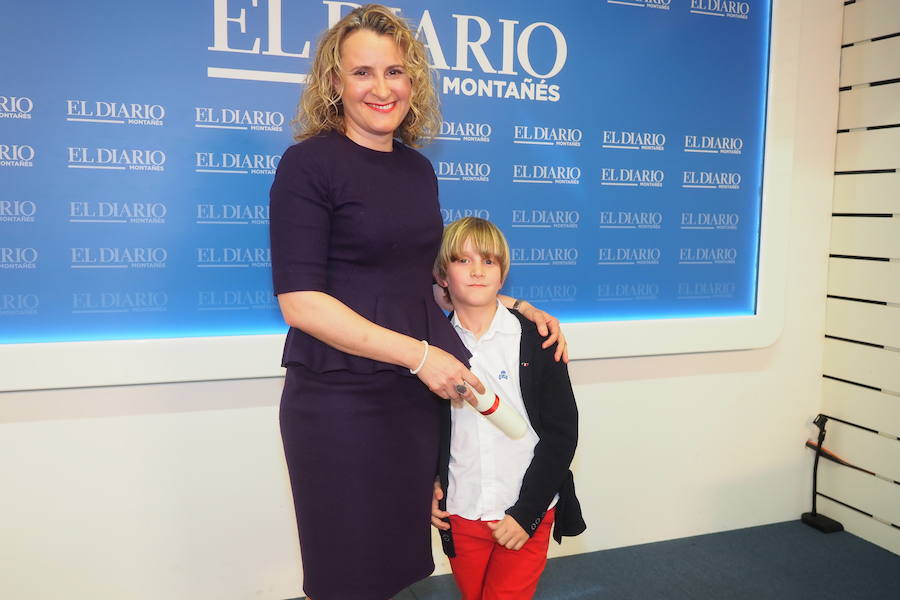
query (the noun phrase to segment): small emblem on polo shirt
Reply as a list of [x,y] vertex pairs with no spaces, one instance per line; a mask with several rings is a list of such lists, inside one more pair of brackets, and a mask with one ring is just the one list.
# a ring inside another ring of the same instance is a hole
[[498,377],[498,380],[509,380],[509,377],[506,370],[501,370]]

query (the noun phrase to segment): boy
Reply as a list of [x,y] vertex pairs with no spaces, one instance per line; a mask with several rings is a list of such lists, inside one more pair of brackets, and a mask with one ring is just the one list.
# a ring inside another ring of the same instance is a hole
[[472,369],[503,402],[517,409],[529,424],[526,434],[516,441],[508,438],[469,405],[449,405],[444,416],[439,478],[436,482],[431,521],[438,528],[463,600],[526,600],[532,598],[547,557],[552,526],[554,539],[581,534],[585,527],[569,467],[577,442],[577,411],[565,363],[553,361],[554,348],[540,349],[536,327],[516,313],[503,307],[496,298],[509,270],[509,249],[503,234],[490,222],[468,216],[447,226],[433,271],[437,282],[444,288],[454,306],[452,324],[472,354]]

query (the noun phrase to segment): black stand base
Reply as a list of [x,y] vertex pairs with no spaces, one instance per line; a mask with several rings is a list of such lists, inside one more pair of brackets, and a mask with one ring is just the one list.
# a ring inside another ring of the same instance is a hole
[[844,530],[843,525],[837,521],[821,514],[810,512],[802,514],[801,518],[802,522],[823,532],[824,533],[830,533],[839,532]]

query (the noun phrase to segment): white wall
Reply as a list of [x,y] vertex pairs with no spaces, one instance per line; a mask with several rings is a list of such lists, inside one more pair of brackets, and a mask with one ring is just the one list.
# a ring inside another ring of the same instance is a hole
[[[0,565],[0,598],[37,599],[277,599],[300,595],[299,559],[288,487],[277,429],[278,379],[251,380],[0,393]],[[576,478],[590,530],[552,551],[556,554],[582,552],[794,519],[808,509],[811,457],[802,445],[809,434],[808,422],[820,408],[826,262],[829,229],[842,3],[838,0],[796,0],[790,24],[799,43],[795,131],[792,139],[794,159],[792,186],[785,330],[775,346],[756,351],[585,361],[570,366],[581,410],[582,436],[576,462]]]

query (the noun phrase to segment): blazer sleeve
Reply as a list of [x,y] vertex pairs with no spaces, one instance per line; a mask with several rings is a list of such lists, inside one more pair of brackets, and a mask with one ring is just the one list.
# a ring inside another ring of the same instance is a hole
[[578,434],[578,414],[566,363],[553,361],[555,346],[537,351],[534,357],[534,367],[539,367],[531,378],[535,383],[538,410],[528,413],[533,425],[540,438],[534,450],[534,456],[525,473],[519,496],[515,504],[506,511],[530,536],[534,534],[555,494],[560,490],[568,475],[570,465],[575,453]]

